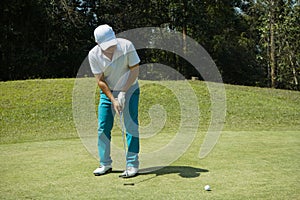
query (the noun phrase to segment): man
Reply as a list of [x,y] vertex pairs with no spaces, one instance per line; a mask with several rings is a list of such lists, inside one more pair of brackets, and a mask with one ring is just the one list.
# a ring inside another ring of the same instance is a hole
[[139,65],[140,59],[132,43],[126,39],[116,38],[114,31],[110,26],[105,24],[106,25],[101,25],[94,30],[94,35],[97,45],[90,51],[88,56],[90,65],[92,72],[95,76],[98,85],[101,90],[100,93],[100,101],[98,109],[98,151],[100,159],[100,167],[92,172],[97,176],[112,172],[112,160],[110,154],[111,132],[114,122],[114,115],[122,112],[124,117],[124,122],[126,130],[126,139],[128,148],[126,158],[126,169],[119,177],[131,177],[137,175],[139,164],[139,160],[138,156],[139,150],[138,112],[139,94],[139,87],[137,79],[139,72]]

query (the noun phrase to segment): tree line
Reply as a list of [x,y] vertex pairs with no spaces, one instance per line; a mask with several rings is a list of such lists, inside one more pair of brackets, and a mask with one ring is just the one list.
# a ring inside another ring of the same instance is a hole
[[[1,23],[0,32],[0,66],[0,81],[35,78],[46,78],[75,77],[79,67],[91,48],[95,45],[93,35],[94,28],[101,24],[110,24],[117,33],[131,29],[151,26],[156,27],[164,27],[181,32],[183,37],[188,36],[194,39],[205,48],[214,60],[222,76],[225,83],[299,90],[300,66],[300,4],[299,0],[208,0],[100,0],[96,1],[86,0],[2,0],[0,4],[0,19]],[[173,67],[187,78],[200,75],[186,61],[171,52],[162,51],[155,49],[149,50],[138,50],[142,63],[159,62]]]

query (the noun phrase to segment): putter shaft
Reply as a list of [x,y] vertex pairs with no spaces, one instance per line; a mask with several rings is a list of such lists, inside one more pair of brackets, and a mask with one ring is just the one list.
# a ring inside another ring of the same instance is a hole
[[126,167],[125,165],[125,170],[126,176],[128,176],[127,167],[127,149],[126,151],[127,147],[127,142],[124,140],[126,139],[125,136],[125,130],[123,118],[123,113],[121,110],[120,115],[120,123],[122,131],[122,137],[124,149],[125,159]]

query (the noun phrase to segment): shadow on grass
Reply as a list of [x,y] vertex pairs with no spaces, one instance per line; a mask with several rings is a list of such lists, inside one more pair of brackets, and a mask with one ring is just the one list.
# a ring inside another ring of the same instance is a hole
[[[123,184],[126,186],[134,186],[135,184],[139,184],[145,182],[146,182],[157,177],[169,174],[178,174],[180,177],[185,178],[194,178],[199,177],[201,173],[205,172],[209,172],[209,170],[205,169],[198,168],[187,166],[167,166],[163,167],[161,166],[157,166],[159,167],[155,167],[140,169],[137,175],[129,178],[140,177],[144,175],[148,175],[151,174],[156,175],[136,182],[129,182]],[[119,173],[123,171],[121,171],[115,170],[111,172],[114,173]]]
[[168,174],[177,174],[182,177],[185,178],[194,178],[199,177],[201,173],[205,172],[209,172],[210,171],[206,169],[196,168],[188,166],[167,166],[165,167],[155,167],[142,169],[139,171],[139,175],[155,174],[156,176],[160,176]]

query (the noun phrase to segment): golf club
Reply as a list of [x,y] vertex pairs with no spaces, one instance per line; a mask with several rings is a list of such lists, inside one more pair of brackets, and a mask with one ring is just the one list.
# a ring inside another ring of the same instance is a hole
[[139,181],[134,183],[133,182],[125,183],[124,182],[124,186],[134,186],[134,185],[142,183],[150,180],[156,177],[159,177],[156,175],[151,177],[150,177]]
[[127,142],[125,140],[125,130],[123,118],[123,113],[121,110],[120,115],[120,122],[122,133],[122,137],[124,150],[125,158],[125,166],[126,164],[125,169],[125,174],[126,178],[128,176],[127,171],[127,149],[126,151],[127,147]]

